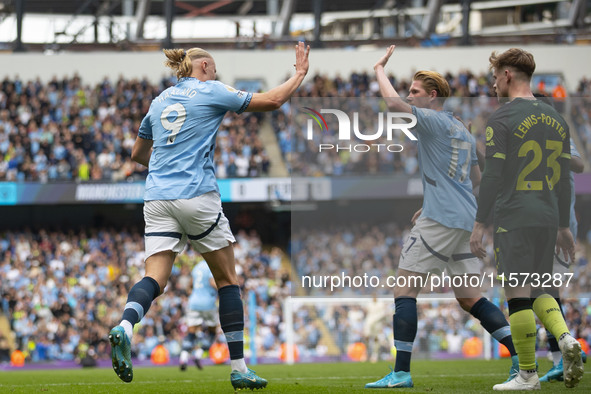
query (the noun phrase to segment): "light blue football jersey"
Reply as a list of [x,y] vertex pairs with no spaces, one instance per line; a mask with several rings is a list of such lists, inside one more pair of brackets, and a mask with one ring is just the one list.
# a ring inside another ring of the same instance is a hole
[[189,309],[197,311],[207,311],[216,309],[217,290],[211,286],[210,281],[213,277],[207,263],[203,260],[194,267],[191,273],[193,280],[193,289],[189,299]]
[[[575,213],[575,203],[576,199],[575,190],[574,176],[574,172],[571,171],[570,174],[571,198],[570,215],[570,229],[574,239],[576,240],[578,228],[578,225]],[[576,157],[581,158],[581,157],[572,138],[571,137],[570,144],[571,157]]]
[[413,107],[412,112],[417,118],[417,125],[412,129],[418,140],[418,159],[421,172],[424,193],[423,208],[421,216],[435,221],[449,228],[456,228],[472,231],[477,208],[476,198],[473,194],[470,176],[471,167],[477,165],[476,146],[475,139],[459,120],[455,119],[452,112]]
[[227,111],[242,112],[248,107],[253,94],[237,90],[218,81],[201,82],[195,78],[181,78],[176,85],[165,90],[152,101],[149,111],[142,121],[138,137],[153,140],[153,149],[149,164],[149,171],[146,181],[145,201],[160,200],[189,199],[213,191],[219,192],[215,176],[213,157],[218,129]]

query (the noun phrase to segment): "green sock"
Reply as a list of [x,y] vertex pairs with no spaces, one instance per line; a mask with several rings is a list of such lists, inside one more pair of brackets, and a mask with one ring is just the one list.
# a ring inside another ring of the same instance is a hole
[[534,311],[544,326],[557,340],[565,333],[569,333],[567,326],[558,304],[554,298],[548,294],[543,294],[535,299],[532,306]]
[[512,337],[514,346],[519,358],[519,366],[521,370],[536,370],[535,357],[536,327],[533,310],[529,309],[526,309],[510,314],[509,318]]

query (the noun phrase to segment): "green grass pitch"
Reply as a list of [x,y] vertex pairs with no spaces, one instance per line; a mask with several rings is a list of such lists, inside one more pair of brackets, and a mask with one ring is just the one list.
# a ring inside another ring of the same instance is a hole
[[[24,371],[10,371],[0,372],[0,393],[212,393],[233,393],[229,378],[229,365],[206,367],[202,372],[193,367],[182,373],[177,367],[134,368],[134,381],[128,384],[121,382],[111,369],[87,369]],[[389,372],[388,363],[382,362],[376,364],[364,363],[298,364],[293,366],[281,365],[262,365],[254,367],[259,375],[269,380],[268,388],[257,393],[365,393],[385,390],[364,389],[364,384],[379,379]],[[492,392],[492,386],[505,380],[510,366],[510,360],[463,360],[439,361],[417,360],[412,363],[412,374],[415,387],[411,389],[394,389],[399,392],[432,393],[469,393]],[[576,389],[566,389],[562,382],[542,384],[542,391],[556,393],[591,392],[591,377],[587,372]],[[542,374],[552,365],[544,359],[539,361]]]

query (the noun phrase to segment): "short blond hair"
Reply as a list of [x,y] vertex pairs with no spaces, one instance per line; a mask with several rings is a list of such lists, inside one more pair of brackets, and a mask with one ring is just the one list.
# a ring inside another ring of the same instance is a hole
[[494,70],[499,70],[506,67],[511,67],[523,73],[530,79],[534,72],[536,67],[533,55],[531,53],[519,48],[511,48],[500,54],[495,51],[492,52],[489,58],[490,68]]
[[433,71],[418,71],[413,75],[413,80],[417,81],[421,81],[424,89],[428,94],[434,89],[437,93],[437,97],[442,97],[446,98],[450,96],[450,87],[448,82],[442,75],[437,72]]
[[192,74],[192,61],[201,58],[208,58],[213,59],[213,57],[206,51],[204,49],[195,47],[188,50],[180,49],[164,49],[163,51],[167,59],[164,64],[175,71],[177,78],[187,77]]

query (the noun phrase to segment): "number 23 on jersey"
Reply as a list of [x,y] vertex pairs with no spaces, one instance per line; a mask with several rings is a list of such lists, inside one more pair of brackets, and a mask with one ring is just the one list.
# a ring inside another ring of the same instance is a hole
[[562,154],[563,143],[561,141],[549,140],[545,140],[545,149],[552,151],[547,158],[546,166],[552,170],[552,175],[549,179],[548,175],[545,176],[545,181],[539,180],[525,179],[541,164],[543,157],[542,148],[538,142],[533,140],[530,140],[523,143],[520,148],[518,154],[519,157],[527,157],[529,152],[533,151],[533,158],[523,169],[519,174],[517,179],[516,190],[525,191],[525,190],[536,191],[542,190],[545,182],[551,191],[560,179],[560,175],[561,169],[560,164],[557,160]]

